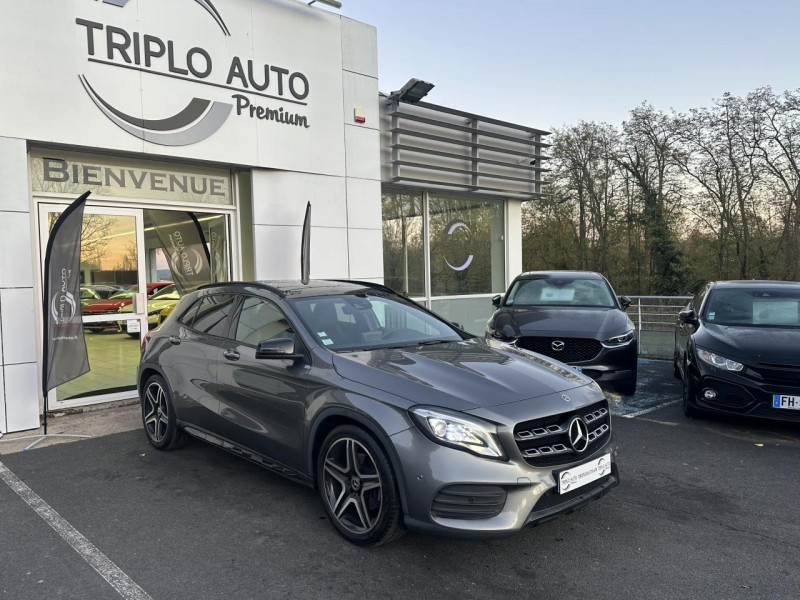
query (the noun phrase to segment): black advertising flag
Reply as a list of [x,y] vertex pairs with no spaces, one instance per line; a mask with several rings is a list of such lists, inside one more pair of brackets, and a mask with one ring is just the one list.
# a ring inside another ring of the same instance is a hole
[[202,285],[212,283],[212,274],[210,266],[209,250],[201,227],[195,216],[191,212],[153,210],[148,212],[156,234],[167,258],[177,290],[182,296],[193,291]]
[[43,391],[45,398],[48,391],[89,371],[88,355],[83,330],[80,297],[80,277],[81,241],[84,207],[90,192],[86,192],[71,204],[58,218],[50,231],[44,261],[43,304],[44,313],[43,368]]
[[309,284],[310,274],[310,240],[311,218],[311,203],[308,202],[303,225],[301,240],[301,280],[304,285]]

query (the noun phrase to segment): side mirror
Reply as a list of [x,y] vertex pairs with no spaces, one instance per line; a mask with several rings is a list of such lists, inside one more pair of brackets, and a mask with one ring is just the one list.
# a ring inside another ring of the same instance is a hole
[[296,360],[302,358],[303,355],[295,352],[295,344],[292,339],[284,338],[278,338],[264,341],[258,344],[255,357],[256,359],[275,360]]
[[460,323],[455,321],[452,321],[451,324],[457,328],[461,330],[464,330],[464,326]]
[[618,300],[622,309],[626,310],[630,307],[631,303],[631,299],[629,297],[625,296],[620,296],[619,295]]
[[688,308],[679,312],[679,319],[682,323],[691,324],[695,324],[698,322],[697,317],[693,309]]
[[491,299],[492,305],[496,306],[494,307],[499,307],[501,303],[502,299],[502,295],[501,294],[497,294]]

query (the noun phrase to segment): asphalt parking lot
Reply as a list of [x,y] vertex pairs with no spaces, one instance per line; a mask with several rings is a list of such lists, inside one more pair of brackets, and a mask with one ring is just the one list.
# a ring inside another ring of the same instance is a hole
[[[669,363],[647,362],[642,365],[642,387],[636,398],[613,398],[622,483],[607,496],[577,512],[504,540],[473,542],[407,535],[396,543],[376,549],[363,549],[346,544],[326,521],[316,493],[197,441],[172,454],[153,451],[139,430],[0,456],[0,461],[35,492],[153,599],[200,598],[638,598],[796,598],[800,589],[800,431],[798,427],[729,419],[687,420],[675,402],[680,392]],[[8,486],[0,482],[0,597],[18,600],[52,598],[101,599],[121,596]]]

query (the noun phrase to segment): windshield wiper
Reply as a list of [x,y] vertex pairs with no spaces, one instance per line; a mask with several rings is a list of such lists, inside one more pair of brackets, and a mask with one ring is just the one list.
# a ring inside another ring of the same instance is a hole
[[457,342],[462,340],[453,340],[433,339],[428,340],[424,340],[416,342],[416,345],[435,345],[449,343]]

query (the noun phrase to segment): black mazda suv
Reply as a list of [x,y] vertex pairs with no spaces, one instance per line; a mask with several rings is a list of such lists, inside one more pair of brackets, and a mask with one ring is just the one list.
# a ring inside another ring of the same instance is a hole
[[505,295],[498,295],[491,299],[496,308],[487,325],[486,337],[513,344],[520,348],[544,355],[568,364],[592,378],[602,385],[610,385],[623,394],[633,394],[636,390],[638,349],[634,325],[625,312],[631,300],[624,296],[617,298],[609,282],[599,273],[574,271],[524,272],[514,280]]

